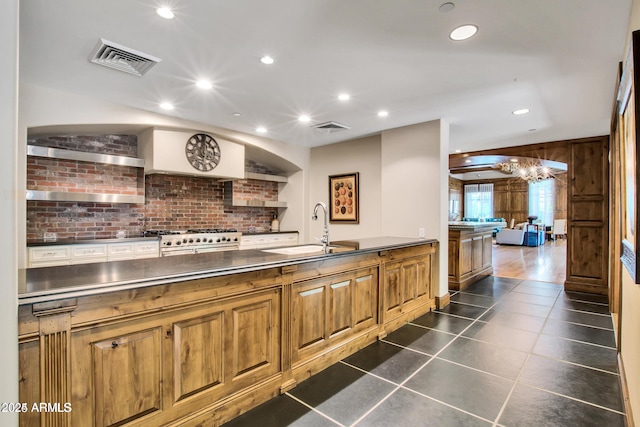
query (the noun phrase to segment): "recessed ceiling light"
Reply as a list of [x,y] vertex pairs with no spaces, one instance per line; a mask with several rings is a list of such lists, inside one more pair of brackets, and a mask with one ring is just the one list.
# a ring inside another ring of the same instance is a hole
[[443,13],[446,13],[454,9],[455,7],[454,3],[450,2],[445,2],[447,3],[443,3],[439,8],[439,11]]
[[525,109],[519,109],[512,112],[512,114],[516,115],[520,115],[525,114],[530,112],[531,111],[527,108],[523,108]]
[[478,31],[478,27],[474,25],[463,25],[454,29],[450,34],[450,38],[455,41],[460,41],[468,39],[475,35]]
[[200,80],[196,82],[196,86],[202,89],[211,89],[213,86],[211,82],[206,80]]
[[536,128],[532,128],[527,131],[532,132],[533,132],[537,130]]
[[263,64],[270,65],[274,63],[274,59],[270,56],[267,55],[262,57],[261,56],[260,60]]
[[237,117],[241,116],[241,113],[237,112],[235,112],[234,111],[233,116]]
[[384,117],[388,116],[389,113],[387,111],[381,110],[383,111],[379,111],[378,114],[379,117]]
[[473,162],[469,159],[465,160],[465,163],[469,163]]
[[173,110],[174,108],[173,104],[172,104],[168,102],[164,102],[160,104],[160,106],[161,108],[167,110]]
[[268,130],[264,127],[257,127],[256,130],[256,132],[261,133],[266,133],[267,131]]
[[341,93],[343,94],[339,94],[338,99],[342,101],[346,101],[350,99],[350,95],[346,93]]
[[171,9],[167,7],[161,7],[156,9],[157,14],[163,18],[168,19],[173,19],[175,15]]
[[312,119],[307,115],[300,115],[298,119],[299,121],[304,123],[307,122],[308,122]]
[[461,151],[462,150],[459,149],[455,150],[455,153],[461,153]]

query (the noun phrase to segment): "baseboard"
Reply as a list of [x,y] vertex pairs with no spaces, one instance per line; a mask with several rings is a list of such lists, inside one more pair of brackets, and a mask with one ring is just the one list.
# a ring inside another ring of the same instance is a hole
[[621,387],[623,396],[624,406],[627,420],[626,427],[634,427],[634,422],[630,400],[628,386],[626,379],[626,375],[622,358],[620,353],[618,353],[618,366],[620,374]]
[[435,298],[436,309],[441,309],[449,305],[450,301],[450,295],[448,292],[444,295],[439,297],[437,295]]

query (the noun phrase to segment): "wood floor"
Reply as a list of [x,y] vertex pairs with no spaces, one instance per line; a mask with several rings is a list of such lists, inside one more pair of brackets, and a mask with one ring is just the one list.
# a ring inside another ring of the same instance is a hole
[[532,280],[563,284],[566,277],[566,240],[558,239],[555,241],[547,241],[544,245],[536,247],[501,245],[493,244],[493,259],[494,275],[502,277]]

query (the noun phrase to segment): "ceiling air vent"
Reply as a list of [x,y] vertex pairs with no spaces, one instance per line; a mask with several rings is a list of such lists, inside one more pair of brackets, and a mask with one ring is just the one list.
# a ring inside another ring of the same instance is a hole
[[319,131],[327,133],[333,133],[341,131],[350,129],[350,127],[344,125],[333,121],[329,121],[331,122],[327,122],[312,126],[312,128],[313,128]]
[[139,76],[143,75],[156,64],[162,60],[155,57],[101,38],[100,41],[94,53],[90,58],[91,62],[108,67]]

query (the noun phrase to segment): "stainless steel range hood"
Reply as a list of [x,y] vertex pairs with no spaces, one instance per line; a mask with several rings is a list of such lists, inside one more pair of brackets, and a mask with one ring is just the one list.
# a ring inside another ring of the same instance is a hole
[[[199,131],[149,129],[138,136],[138,157],[143,158],[145,162],[145,174],[152,174],[159,173],[214,178],[244,178],[245,160],[245,150],[243,145],[222,139],[215,135]],[[220,160],[216,167],[209,171],[198,170],[189,163],[186,153],[186,143],[193,135],[205,133],[213,138],[220,148]]]

